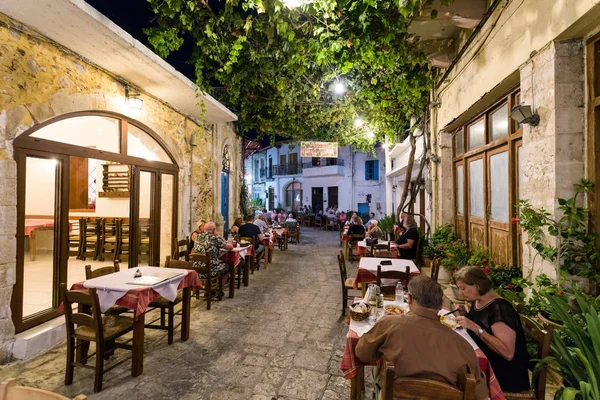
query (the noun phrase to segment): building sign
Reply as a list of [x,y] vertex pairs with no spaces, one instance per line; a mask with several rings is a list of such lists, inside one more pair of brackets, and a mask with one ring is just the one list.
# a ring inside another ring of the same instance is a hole
[[301,152],[301,157],[308,157],[331,158],[338,158],[338,142],[316,142],[310,141],[308,142],[300,142]]

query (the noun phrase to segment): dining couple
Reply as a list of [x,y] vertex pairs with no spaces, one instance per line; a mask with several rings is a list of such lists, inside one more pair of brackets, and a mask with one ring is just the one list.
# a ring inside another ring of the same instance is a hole
[[[377,322],[372,329],[359,339],[355,352],[356,356],[365,364],[373,364],[382,358],[395,366],[396,378],[409,377],[430,379],[457,386],[461,376],[468,372],[476,378],[475,399],[488,399],[488,387],[481,371],[475,350],[462,336],[440,323],[438,314],[443,303],[443,290],[439,284],[423,274],[411,279],[408,285],[408,304],[411,311],[405,315],[387,315]],[[522,392],[530,389],[528,369],[529,357],[527,352],[525,336],[518,314],[511,304],[493,291],[491,281],[481,268],[467,265],[456,273],[456,283],[463,295],[472,303],[468,313],[462,306],[458,310],[456,319],[461,328],[465,329],[488,359],[503,392]],[[374,371],[377,393],[381,396],[378,384],[378,371]]]

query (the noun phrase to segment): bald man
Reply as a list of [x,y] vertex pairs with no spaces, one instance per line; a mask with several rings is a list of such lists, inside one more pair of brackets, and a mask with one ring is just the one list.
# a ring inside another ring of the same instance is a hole
[[[234,247],[222,238],[216,235],[216,226],[214,222],[210,221],[204,225],[204,232],[198,235],[196,239],[194,248],[192,253],[205,254],[209,254],[211,261],[211,276],[213,277],[221,273],[227,273],[230,269],[230,265],[226,262],[219,259],[219,251],[222,249],[230,250]],[[200,279],[206,279],[209,277],[200,275]]]

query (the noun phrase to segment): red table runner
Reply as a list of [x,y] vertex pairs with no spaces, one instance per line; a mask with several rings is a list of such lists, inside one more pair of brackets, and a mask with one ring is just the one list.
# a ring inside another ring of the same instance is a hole
[[[239,264],[242,258],[239,251],[235,251],[231,250],[219,257],[222,260],[228,263],[235,269]],[[249,247],[246,254],[255,256],[256,255],[255,250],[253,245],[249,245]]]

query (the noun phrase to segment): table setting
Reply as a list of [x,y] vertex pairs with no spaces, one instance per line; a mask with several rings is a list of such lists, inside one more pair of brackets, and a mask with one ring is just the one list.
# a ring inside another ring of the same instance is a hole
[[377,269],[378,265],[381,265],[381,271],[396,271],[405,272],[407,265],[410,269],[410,276],[420,275],[420,272],[416,265],[412,260],[400,259],[393,259],[370,257],[361,257],[358,267],[356,276],[354,280],[354,289],[358,290],[358,284],[365,282],[367,283],[376,280],[377,276]]

